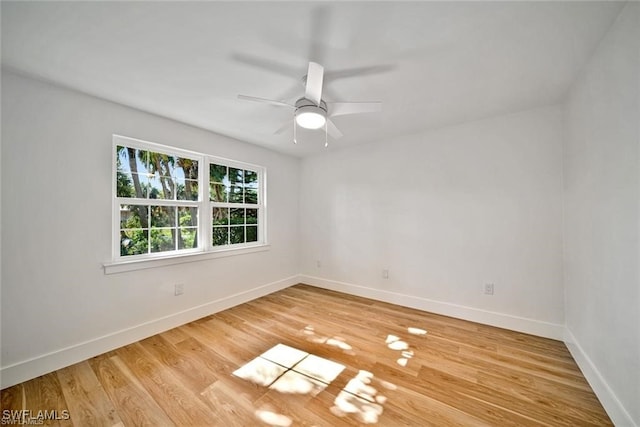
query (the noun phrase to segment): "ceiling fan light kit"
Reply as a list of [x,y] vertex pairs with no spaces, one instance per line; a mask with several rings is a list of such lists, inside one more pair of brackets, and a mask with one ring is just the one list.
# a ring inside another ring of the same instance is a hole
[[307,129],[318,129],[325,126],[326,122],[327,107],[325,102],[321,101],[319,106],[304,98],[300,98],[296,103],[295,120],[298,126]]
[[329,146],[327,133],[336,139],[343,135],[330,119],[333,116],[362,113],[377,112],[381,110],[381,102],[348,102],[326,103],[322,98],[324,74],[324,69],[321,65],[310,61],[308,68],[308,74],[301,79],[305,85],[305,92],[303,97],[298,99],[294,105],[285,102],[243,95],[238,95],[239,99],[265,103],[277,106],[289,107],[294,109],[294,123],[293,127],[294,135],[293,142],[297,143],[296,127],[299,126],[306,129],[314,130],[324,128],[325,132],[325,146]]

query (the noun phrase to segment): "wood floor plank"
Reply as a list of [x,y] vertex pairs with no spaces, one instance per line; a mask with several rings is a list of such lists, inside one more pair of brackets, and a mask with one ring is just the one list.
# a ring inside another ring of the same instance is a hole
[[515,332],[305,285],[297,285],[195,321],[69,367],[1,391],[2,410],[69,410],[70,420],[48,420],[49,425],[170,426],[256,426],[262,425],[355,426],[373,424],[381,426],[606,426],[612,424],[563,342]]
[[69,409],[64,398],[61,385],[55,373],[50,373],[27,382],[23,383],[23,404],[22,409],[30,411],[28,417],[34,418],[38,418],[41,411],[53,412],[55,414],[53,419],[44,419],[44,425],[55,426],[74,426],[72,418],[66,416],[66,413]]
[[[389,391],[389,398],[384,410],[388,415],[388,411],[393,411],[401,416],[408,418],[406,425],[419,425],[439,427],[442,426],[471,426],[478,427],[491,425],[473,416],[466,412],[448,405],[438,400],[403,387],[399,387],[393,391]],[[394,415],[391,419],[394,420],[398,416]],[[420,402],[419,407],[416,402]],[[384,415],[383,419],[387,419]]]
[[176,425],[182,426],[207,425],[215,422],[208,407],[203,403],[186,388],[175,373],[170,369],[163,368],[163,364],[145,350],[142,343],[136,343],[120,348],[117,352],[121,360],[125,363],[156,402],[162,405],[166,413]]
[[[497,377],[481,371],[478,375],[478,384],[494,390],[503,395],[510,395],[514,398],[527,404],[527,408],[533,401],[538,406],[556,414],[559,420],[568,419],[576,420],[576,424],[593,425],[607,425],[608,421],[606,417],[602,417],[604,412],[597,401],[595,402],[589,399],[585,400],[578,396],[573,397],[572,393],[561,394],[548,392],[549,388],[540,388],[537,381],[532,381],[531,387],[513,387],[513,382],[509,381],[502,381]],[[560,384],[553,384],[552,387],[557,389]]]
[[117,409],[119,416],[126,425],[143,426],[173,426],[174,424],[157,402],[153,399],[131,371],[117,356],[110,356],[104,355],[90,359],[89,363],[103,386],[112,403]]
[[553,365],[548,365],[542,366],[518,359],[503,356],[495,352],[488,352],[476,350],[472,352],[463,345],[460,350],[461,357],[469,356],[479,361],[486,362],[496,366],[503,366],[506,368],[513,367],[524,372],[533,373],[538,377],[551,379],[556,382],[567,384],[585,389],[589,389],[589,385],[580,373],[568,372]]
[[160,334],[165,340],[174,345],[191,337],[180,327],[177,327],[164,332]]
[[218,380],[200,394],[208,403],[209,407],[213,408],[213,416],[215,420],[215,425],[228,426],[241,426],[256,425],[257,421],[254,402],[247,394],[243,392],[246,388],[244,384],[230,378]]
[[123,423],[116,410],[109,399],[94,372],[87,361],[85,361],[60,370],[56,372],[61,385],[65,400],[68,405],[70,412],[74,414],[73,421],[74,425],[83,426],[100,426],[111,427]]
[[23,408],[23,394],[24,384],[20,384],[4,389],[0,391],[0,402],[2,410],[13,412],[21,411]]
[[218,378],[229,375],[229,373],[234,371],[238,366],[214,351],[194,337],[190,337],[189,339],[181,341],[180,343],[176,344],[176,347],[184,356],[197,361],[201,367],[200,369],[210,372]]
[[198,394],[219,379],[212,370],[198,359],[186,356],[160,335],[156,335],[147,339],[140,341],[141,346],[173,373],[178,376],[182,384],[194,393]]

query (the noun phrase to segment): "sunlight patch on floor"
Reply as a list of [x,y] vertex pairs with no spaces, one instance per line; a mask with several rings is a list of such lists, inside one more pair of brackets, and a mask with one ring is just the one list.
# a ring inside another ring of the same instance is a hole
[[258,357],[268,360],[289,369],[309,355],[308,353],[283,344],[278,344]]
[[[282,344],[278,344],[233,372],[234,376],[284,394],[303,394],[315,397],[337,378],[346,367],[341,364]],[[383,404],[388,400],[372,385],[373,373],[361,369],[356,376],[349,381],[336,397],[330,411],[338,417],[354,416],[361,422],[367,424],[376,423],[383,412]],[[269,425],[286,427],[292,424],[292,418],[264,407],[255,411],[256,418]],[[382,387],[392,390],[396,388],[393,384],[380,380]]]
[[307,340],[314,343],[323,344],[338,348],[347,354],[354,355],[355,353],[353,350],[352,346],[348,344],[344,338],[337,336],[330,337],[317,334],[314,327],[310,325],[307,325],[302,332],[305,335],[307,335]]
[[370,384],[374,376],[371,372],[361,370],[354,378],[350,380],[334,401],[334,406],[330,409],[334,415],[341,417],[351,414],[355,415],[361,423],[372,424],[377,423],[380,416],[383,412],[383,405],[387,399],[386,397],[378,394],[378,390]]
[[268,410],[260,409],[255,412],[256,417],[263,422],[272,426],[282,427],[286,427],[290,426],[293,422],[291,418],[285,415],[281,414]]
[[[414,355],[414,351],[410,350],[409,343],[403,339],[393,334],[389,334],[385,340],[385,343],[389,349],[399,351],[401,352],[401,357],[396,360],[397,364],[403,367],[406,367],[409,361]],[[408,327],[406,331],[410,334],[420,336],[428,334],[426,330],[419,328],[412,327]]]
[[310,354],[296,365],[294,370],[300,373],[323,382],[329,384],[345,369],[344,365]]
[[234,371],[232,375],[252,382],[261,386],[268,387],[281,393],[300,394],[308,394],[315,396],[326,387],[345,369],[344,365],[313,355],[298,349],[282,344],[278,344],[256,358]]
[[261,357],[257,357],[233,372],[234,376],[244,379],[265,387],[270,385],[278,378],[284,374],[288,369]]
[[282,393],[291,394],[308,394],[314,397],[329,385],[313,378],[308,377],[293,370],[289,370],[280,377],[272,384],[268,387],[271,389]]
[[388,335],[385,341],[389,348],[393,350],[397,350],[400,351],[408,349],[408,343],[402,340],[398,337],[394,335]]

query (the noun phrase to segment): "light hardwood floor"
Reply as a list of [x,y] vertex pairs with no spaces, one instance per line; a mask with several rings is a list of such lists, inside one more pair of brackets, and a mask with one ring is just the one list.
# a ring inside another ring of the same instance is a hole
[[445,426],[612,425],[609,419],[563,343],[303,285],[297,285],[1,391],[2,411],[30,409],[34,417],[40,410],[68,412],[70,419],[44,423],[53,425],[196,426],[312,425],[319,426],[359,425],[366,423],[389,426]]

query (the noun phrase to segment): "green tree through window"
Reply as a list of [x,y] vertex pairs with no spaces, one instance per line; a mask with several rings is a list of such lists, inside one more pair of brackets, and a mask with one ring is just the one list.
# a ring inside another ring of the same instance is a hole
[[[154,257],[160,254],[201,251],[216,251],[231,247],[260,244],[266,242],[262,228],[264,221],[263,168],[195,153],[121,137],[114,135],[115,167],[115,197],[114,214],[117,218],[119,247],[116,257]],[[200,235],[209,237],[201,240]]]
[[212,246],[219,246],[254,242],[258,241],[258,194],[259,188],[258,173],[252,170],[236,168],[218,164],[209,164],[210,200],[212,208]]
[[198,200],[198,160],[170,155],[163,153],[118,145],[116,151],[117,183],[116,196],[121,199],[130,199],[120,205],[120,255],[124,256],[171,251],[198,247],[197,232],[198,228],[198,204],[178,205],[172,202],[179,201],[192,202]]

